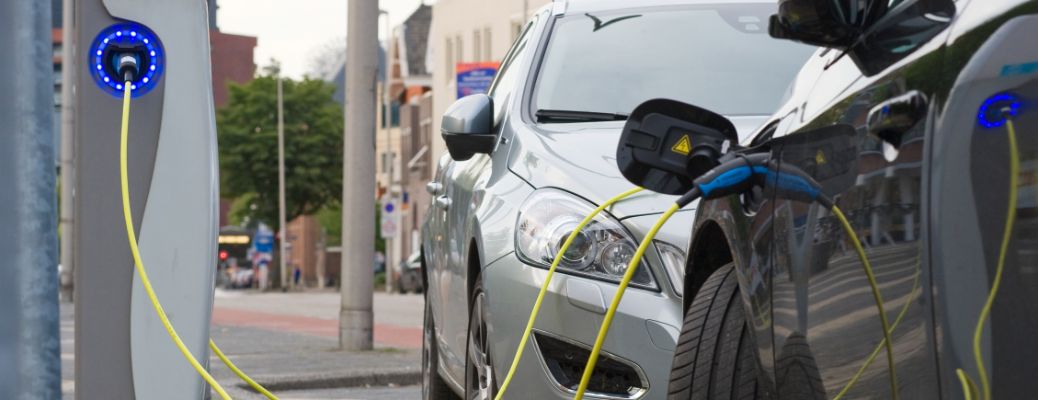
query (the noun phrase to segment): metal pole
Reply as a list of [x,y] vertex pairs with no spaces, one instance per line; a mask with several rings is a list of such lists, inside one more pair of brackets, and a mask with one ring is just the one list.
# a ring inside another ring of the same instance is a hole
[[63,0],[62,64],[61,125],[60,180],[61,186],[60,209],[60,257],[62,268],[60,279],[61,285],[61,300],[70,303],[73,299],[75,266],[73,261],[74,247],[73,233],[74,215],[74,202],[73,202],[75,179],[74,158],[74,94],[73,89],[79,64],[75,62],[74,43],[74,0]]
[[285,202],[285,172],[284,149],[283,90],[282,78],[279,70],[277,80],[277,115],[278,147],[278,182],[279,198],[278,202],[279,214],[279,264],[281,279],[281,287],[283,291],[291,286],[291,282],[286,263],[288,255],[286,251],[287,238]]
[[54,107],[50,1],[0,1],[0,54],[16,55],[0,63],[0,125],[0,254],[0,384],[0,399],[61,398],[61,389],[57,256],[57,210],[53,120]]
[[372,348],[373,302],[374,219],[375,171],[375,134],[377,55],[378,1],[366,0],[350,0],[348,7],[347,39],[348,43],[347,56],[345,121],[343,199],[343,230],[340,326],[340,347],[346,350],[367,350]]

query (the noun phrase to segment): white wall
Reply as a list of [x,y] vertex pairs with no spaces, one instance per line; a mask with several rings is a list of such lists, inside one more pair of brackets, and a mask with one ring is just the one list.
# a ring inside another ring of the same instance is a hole
[[[453,65],[458,62],[501,61],[524,22],[524,2],[527,8],[526,15],[531,15],[542,6],[551,2],[547,0],[438,0],[433,6],[433,14],[428,46],[427,65],[432,70],[433,106],[433,148],[432,159],[434,163],[447,151],[439,132],[443,112],[456,100],[455,75]],[[477,36],[481,43],[474,47]]]

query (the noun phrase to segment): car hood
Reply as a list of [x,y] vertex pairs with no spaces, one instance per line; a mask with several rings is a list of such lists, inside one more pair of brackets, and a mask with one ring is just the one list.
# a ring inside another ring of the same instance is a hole
[[[525,126],[517,132],[515,145],[509,157],[510,170],[537,188],[552,187],[566,190],[597,204],[633,187],[621,174],[616,163],[616,148],[624,122],[594,122],[588,123],[549,124]],[[610,212],[618,218],[665,212],[678,196],[666,195],[645,191],[635,195],[611,208]],[[742,140],[766,120],[767,116],[739,116],[729,118],[736,127]]]

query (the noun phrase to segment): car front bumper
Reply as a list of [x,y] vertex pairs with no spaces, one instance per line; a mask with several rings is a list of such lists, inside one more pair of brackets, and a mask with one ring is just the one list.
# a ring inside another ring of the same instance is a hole
[[[638,371],[646,389],[633,397],[619,396],[613,398],[665,399],[672,358],[682,316],[682,301],[669,290],[651,291],[632,287],[625,292],[602,350]],[[492,360],[498,385],[505,378],[540,288],[547,275],[546,269],[526,265],[512,252],[484,268],[483,283],[488,294],[489,318],[488,324]],[[616,284],[560,273],[556,273],[550,283],[534,328],[536,332],[589,349],[595,340],[606,309],[616,292]],[[532,338],[525,348],[522,360],[508,390],[512,398],[569,399],[573,397],[572,391],[565,389],[549,372],[537,343]],[[654,271],[658,285],[664,288],[666,277]],[[659,262],[656,254],[646,257],[651,262]],[[589,392],[587,398],[604,398]]]

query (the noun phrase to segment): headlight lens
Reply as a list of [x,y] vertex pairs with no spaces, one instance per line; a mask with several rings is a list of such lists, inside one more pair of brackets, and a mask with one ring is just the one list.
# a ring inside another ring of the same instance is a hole
[[679,296],[683,296],[685,269],[686,257],[686,253],[676,246],[658,240],[654,242],[659,252],[667,274],[675,291]]
[[[594,210],[595,206],[564,191],[553,189],[542,189],[537,191],[526,200],[520,210],[516,232],[516,248],[520,259],[531,265],[548,268],[563,244],[580,222]],[[618,221],[604,212],[598,214],[576,237],[559,262],[559,271],[615,282],[620,282],[636,250],[638,243]],[[631,285],[652,289],[658,288],[644,258],[631,280]]]

